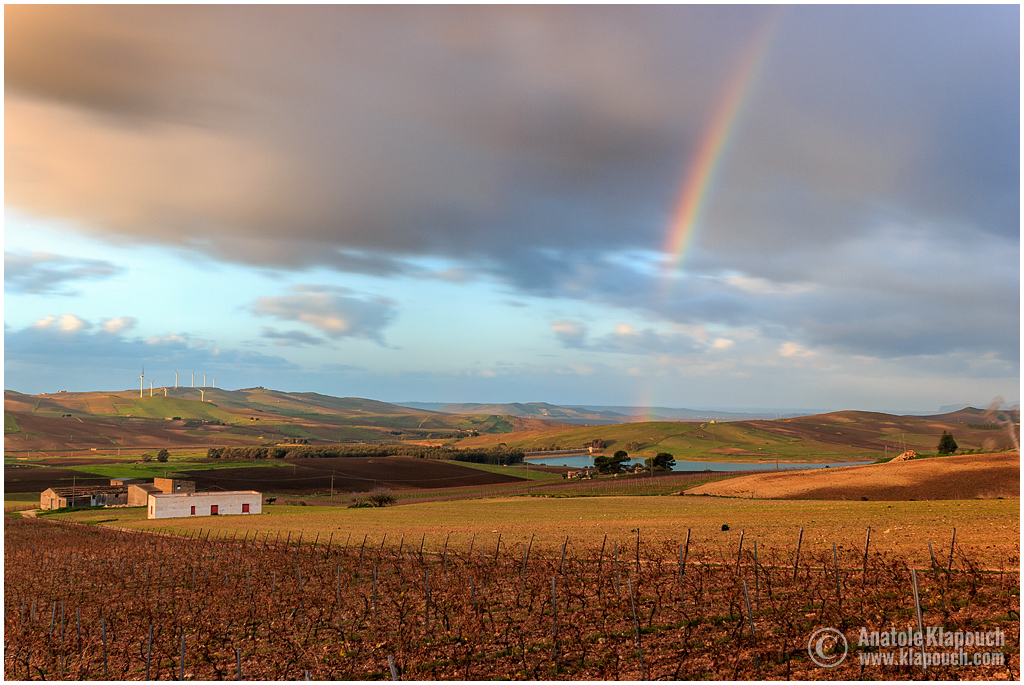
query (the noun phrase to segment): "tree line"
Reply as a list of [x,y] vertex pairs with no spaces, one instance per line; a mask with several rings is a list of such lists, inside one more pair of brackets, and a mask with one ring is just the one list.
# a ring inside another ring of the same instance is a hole
[[462,449],[440,446],[360,444],[345,444],[321,446],[289,445],[229,447],[208,448],[207,457],[213,459],[244,460],[298,458],[377,457],[398,456],[502,465],[522,463],[524,453],[522,449],[505,447]]

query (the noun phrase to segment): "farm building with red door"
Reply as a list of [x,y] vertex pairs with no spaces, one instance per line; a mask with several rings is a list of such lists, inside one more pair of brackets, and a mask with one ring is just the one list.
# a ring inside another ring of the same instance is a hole
[[148,500],[147,519],[220,515],[260,514],[262,510],[262,493],[255,491],[221,491],[217,492],[191,492],[167,494],[150,494]]

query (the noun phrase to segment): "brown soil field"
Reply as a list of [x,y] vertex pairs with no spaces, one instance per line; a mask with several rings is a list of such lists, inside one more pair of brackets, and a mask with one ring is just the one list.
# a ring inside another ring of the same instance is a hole
[[161,447],[190,446],[245,444],[251,442],[212,432],[208,435],[191,435],[183,428],[164,427],[172,422],[163,422],[157,426],[153,420],[111,421],[83,418],[55,418],[8,411],[17,422],[21,432],[5,435],[5,452],[32,450],[51,452],[55,451],[93,449],[108,451],[116,450],[117,446],[157,449]]
[[492,473],[464,466],[453,462],[392,456],[383,458],[353,457],[285,460],[286,467],[254,467],[184,472],[188,478],[196,481],[197,489],[203,490],[213,488],[236,489],[251,489],[263,492],[297,494],[330,493],[333,473],[333,492],[367,492],[380,486],[396,490],[489,485],[527,481],[518,477]]
[[4,469],[4,491],[8,493],[39,492],[51,487],[69,487],[74,483],[80,485],[109,485],[109,478],[90,473],[68,469],[52,468],[18,468],[18,469]]
[[750,475],[707,484],[686,491],[686,495],[707,495],[763,499],[866,500],[875,501],[924,500],[956,500],[982,498],[1020,498],[1020,455],[1016,451],[996,454],[960,455],[870,465],[773,474]]

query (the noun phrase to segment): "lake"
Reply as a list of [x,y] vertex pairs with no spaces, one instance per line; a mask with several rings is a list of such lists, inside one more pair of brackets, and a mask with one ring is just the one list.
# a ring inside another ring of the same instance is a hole
[[[774,470],[776,463],[705,462],[685,461],[677,461],[672,471],[702,471],[706,470],[717,471]],[[593,466],[593,457],[586,455],[577,455],[561,456],[555,455],[548,457],[532,457],[525,460],[526,464],[562,466],[581,469]],[[778,466],[779,470],[790,469],[807,469],[861,465],[875,463],[872,461],[841,463],[789,463],[779,462]],[[630,458],[629,465],[645,462],[640,458]]]

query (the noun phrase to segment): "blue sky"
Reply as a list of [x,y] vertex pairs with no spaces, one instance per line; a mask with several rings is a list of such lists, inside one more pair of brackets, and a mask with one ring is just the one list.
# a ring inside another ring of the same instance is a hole
[[[5,388],[28,392],[134,388],[142,367],[158,388],[195,371],[228,388],[255,386],[396,401],[505,401],[694,407],[907,410],[1019,400],[1019,8],[1015,6],[689,6],[641,7],[6,7],[5,16]],[[730,79],[756,39],[770,37],[706,190],[689,246],[673,272],[665,248],[675,206]]]

